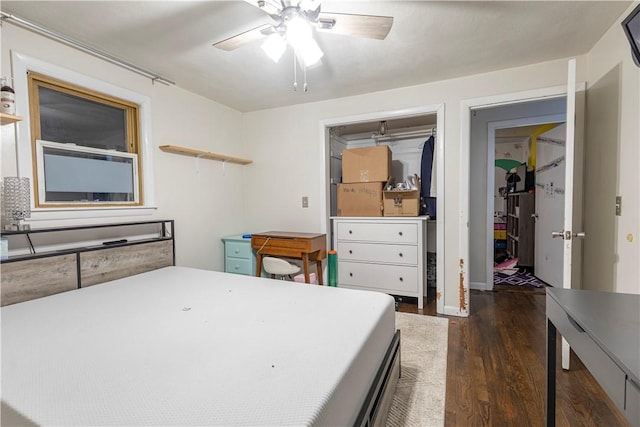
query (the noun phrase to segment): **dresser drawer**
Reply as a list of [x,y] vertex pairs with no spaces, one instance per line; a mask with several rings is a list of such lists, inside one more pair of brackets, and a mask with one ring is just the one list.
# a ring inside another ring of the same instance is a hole
[[253,255],[252,254],[251,244],[249,240],[244,242],[229,241],[225,242],[225,257],[231,257],[251,259]]
[[225,272],[247,275],[255,275],[255,270],[251,259],[238,258],[234,257],[225,257]]
[[546,310],[548,319],[552,321],[559,333],[564,337],[583,363],[620,410],[624,410],[626,375],[613,361],[569,315],[557,302],[547,295],[546,300]]
[[337,222],[337,236],[338,240],[362,241],[368,241],[383,242],[405,244],[416,244],[418,239],[418,225],[415,223],[396,223],[348,222]]
[[338,260],[380,262],[394,264],[418,265],[418,250],[417,246],[409,245],[383,244],[375,244],[340,241],[337,246]]
[[417,267],[390,265],[371,264],[345,261],[339,261],[338,266],[338,286],[352,287],[373,290],[378,290],[390,293],[398,292],[401,295],[418,296],[418,274]]

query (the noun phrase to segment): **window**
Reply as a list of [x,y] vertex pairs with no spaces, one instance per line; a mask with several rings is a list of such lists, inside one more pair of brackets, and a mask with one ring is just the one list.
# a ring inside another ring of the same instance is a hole
[[37,140],[37,168],[39,195],[39,204],[44,205],[51,203],[91,203],[130,204],[138,201],[138,192],[135,184],[137,180],[137,158],[135,154],[77,146],[72,144],[63,144]]
[[119,206],[142,206],[142,185],[139,170],[142,164],[139,148],[139,105],[29,71],[28,80],[30,107],[31,141],[33,160],[35,207],[56,207]]

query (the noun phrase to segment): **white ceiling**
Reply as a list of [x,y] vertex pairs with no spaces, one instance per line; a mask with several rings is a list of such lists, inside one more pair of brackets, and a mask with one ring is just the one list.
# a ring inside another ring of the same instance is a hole
[[[323,33],[315,35],[325,55],[320,65],[308,70],[309,92],[293,91],[293,57],[289,50],[277,65],[262,52],[259,41],[230,52],[213,48],[211,44],[270,20],[262,11],[243,1],[2,1],[0,6],[1,10],[36,23],[102,50],[174,81],[177,85],[243,112],[385,90],[562,58],[586,53],[625,10],[631,2],[595,1],[471,1],[322,1],[322,11],[394,16],[393,26],[386,40],[374,40]],[[303,76],[298,73],[299,86]]]

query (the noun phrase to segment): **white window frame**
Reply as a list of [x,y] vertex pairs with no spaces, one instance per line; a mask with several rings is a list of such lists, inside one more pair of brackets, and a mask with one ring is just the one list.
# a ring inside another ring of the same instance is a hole
[[[85,153],[132,159],[131,167],[132,169],[134,201],[119,202],[117,201],[101,202],[89,201],[85,203],[118,204],[135,204],[139,203],[140,196],[139,192],[138,163],[138,155],[134,153],[123,152],[112,150],[106,150],[72,144],[55,142],[40,140],[36,140],[36,156],[39,196],[39,202],[40,206],[64,204],[68,204],[70,202],[46,202],[46,186],[44,162],[44,148],[47,147],[68,151],[74,153]],[[73,204],[80,204],[85,202],[74,201]]]
[[31,217],[27,222],[33,223],[50,221],[76,219],[113,218],[154,214],[156,209],[153,158],[153,148],[151,136],[151,101],[149,97],[138,93],[17,52],[11,51],[14,87],[16,94],[16,114],[23,117],[22,121],[17,123],[17,156],[18,176],[30,178],[33,190],[34,169],[31,139],[27,72],[31,71],[116,97],[139,105],[139,154],[142,160],[142,178],[143,206],[101,206],[56,208],[52,207],[35,207],[35,200],[31,200]]

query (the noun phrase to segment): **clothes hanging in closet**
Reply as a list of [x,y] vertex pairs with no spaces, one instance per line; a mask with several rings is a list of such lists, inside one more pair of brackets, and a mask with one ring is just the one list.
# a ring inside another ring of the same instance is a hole
[[434,159],[435,139],[432,134],[425,142],[423,146],[421,165],[421,191],[422,205],[421,214],[425,215],[429,215],[431,219],[435,219],[436,215],[436,198],[431,196],[432,180],[432,172]]

